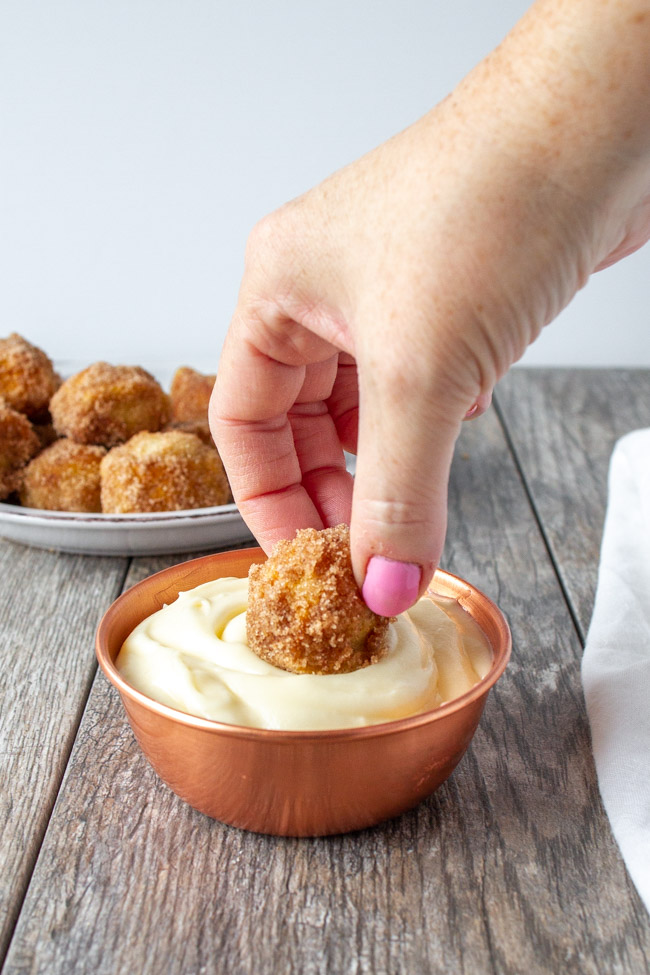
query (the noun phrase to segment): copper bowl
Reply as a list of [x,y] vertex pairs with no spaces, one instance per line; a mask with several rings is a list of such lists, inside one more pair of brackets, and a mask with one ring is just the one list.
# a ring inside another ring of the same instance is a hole
[[110,682],[118,689],[133,731],[147,759],[166,784],[194,808],[225,823],[261,833],[291,836],[312,836],[346,832],[370,826],[413,807],[447,779],[464,754],[475,731],[489,692],[504,670],[512,647],[507,622],[497,606],[476,588],[449,573],[437,570],[432,586],[438,594],[455,597],[480,626],[493,648],[493,664],[487,675],[466,694],[436,709],[411,717],[367,727],[324,731],[276,731],[230,725],[189,715],[152,700],[129,685],[118,672],[114,662],[126,637],[143,619],[174,600],[178,593],[221,576],[247,576],[249,565],[265,560],[263,551],[257,548],[216,554],[172,566],[140,582],[117,599],[102,618],[95,638],[99,664]]

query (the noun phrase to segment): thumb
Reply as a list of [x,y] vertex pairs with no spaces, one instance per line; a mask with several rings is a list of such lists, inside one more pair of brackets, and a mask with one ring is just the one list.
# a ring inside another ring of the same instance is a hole
[[421,382],[396,370],[380,378],[375,370],[367,382],[360,367],[360,406],[358,451],[351,521],[351,545],[353,569],[367,606],[381,615],[393,616],[409,608],[425,590],[439,561],[445,538],[449,473],[455,444],[463,418],[476,400],[476,390],[465,395],[457,390],[451,391],[447,382],[423,375]]

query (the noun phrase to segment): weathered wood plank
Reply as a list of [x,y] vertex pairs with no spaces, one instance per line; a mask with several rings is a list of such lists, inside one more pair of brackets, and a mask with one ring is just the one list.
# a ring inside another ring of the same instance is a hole
[[584,638],[590,621],[596,585],[600,543],[606,503],[609,460],[615,441],[630,430],[650,425],[650,370],[559,370],[515,369],[498,386],[496,400],[514,447],[535,506],[542,521],[552,553]]
[[[489,702],[472,748],[450,781],[422,806],[397,820],[362,833],[320,840],[283,840],[247,834],[215,823],[189,809],[160,784],[139,754],[114,695],[102,678],[96,679],[3,974],[96,972],[187,973],[380,973],[639,972],[650,971],[650,923],[628,881],[599,803],[579,682],[580,645],[540,535],[494,413],[466,426],[453,471],[446,567],[472,580],[497,599],[510,617],[514,638],[513,662]],[[159,560],[136,564],[128,583],[164,564]]]
[[93,637],[97,614],[115,598],[123,582],[128,561],[64,555],[38,550],[0,540],[0,805],[0,958],[3,957],[53,806],[95,670]]

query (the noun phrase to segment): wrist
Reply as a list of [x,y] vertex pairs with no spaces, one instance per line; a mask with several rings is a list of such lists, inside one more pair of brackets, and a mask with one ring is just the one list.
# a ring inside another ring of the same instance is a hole
[[504,58],[512,58],[512,66],[521,70],[528,101],[535,115],[520,129],[532,152],[539,152],[552,173],[559,172],[564,185],[575,187],[577,192],[616,191],[628,180],[634,185],[650,164],[650,2],[643,0],[539,0],[504,44]]

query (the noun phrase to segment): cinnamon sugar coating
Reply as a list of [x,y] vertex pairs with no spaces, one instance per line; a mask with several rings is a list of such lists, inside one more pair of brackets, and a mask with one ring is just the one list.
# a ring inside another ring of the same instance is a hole
[[140,431],[158,431],[169,420],[169,400],[157,380],[142,368],[135,366],[114,366],[104,362],[97,362],[66,380],[50,401],[50,411],[56,432],[80,443],[95,444],[111,447],[124,442]]
[[51,360],[42,350],[31,344],[15,332],[6,338],[0,339],[0,395],[9,407],[32,418],[46,412],[49,400],[60,384],[60,379],[55,372]]
[[172,417],[173,421],[203,421],[207,422],[209,401],[216,378],[214,374],[203,374],[189,367],[183,366],[177,369],[172,380],[170,390]]
[[[164,429],[165,431],[170,430],[175,430],[196,435],[202,442],[215,451],[218,451],[214,442],[207,419],[203,420],[171,421]],[[232,490],[228,481],[228,496],[223,503],[231,503],[233,500]]]
[[11,408],[4,400],[0,397],[0,500],[6,498],[19,488],[22,479],[24,467],[40,448],[39,440],[31,424],[25,415]]
[[101,446],[80,444],[65,438],[54,442],[31,461],[25,469],[20,490],[20,500],[24,506],[42,509],[62,511],[101,512],[100,491],[100,464],[107,451]]
[[266,563],[252,566],[249,572],[249,597],[247,615],[248,646],[262,659],[291,673],[331,674],[352,672],[377,662],[386,652],[389,619],[373,613],[364,603],[354,578],[351,564],[348,526],[341,525],[319,531],[308,528],[297,532],[293,540],[278,542]]
[[142,432],[131,438],[128,442],[109,451],[101,464],[101,498],[103,511],[113,513],[167,511],[180,510],[226,504],[231,497],[224,469],[216,449],[206,446],[196,435],[175,430],[154,433]]
[[206,420],[194,420],[180,421],[172,420],[165,428],[165,430],[179,430],[183,432],[196,434],[203,443],[215,449],[216,449],[210,430],[208,421]]

